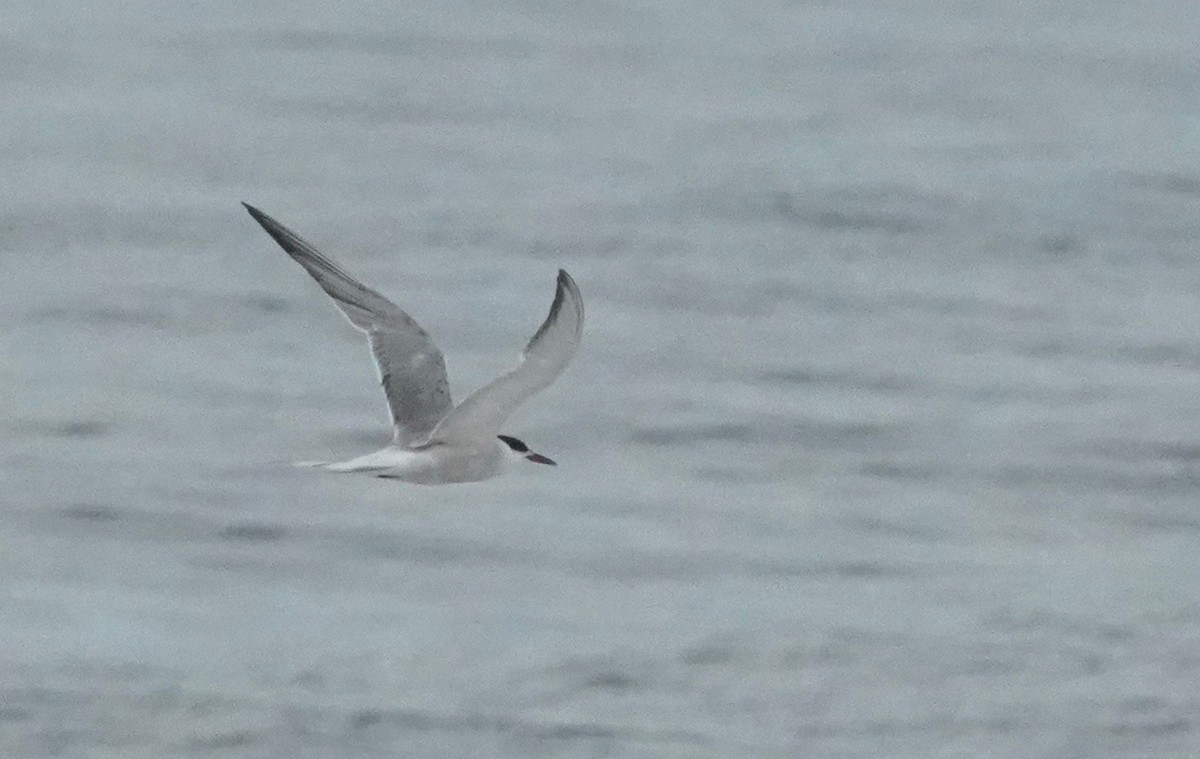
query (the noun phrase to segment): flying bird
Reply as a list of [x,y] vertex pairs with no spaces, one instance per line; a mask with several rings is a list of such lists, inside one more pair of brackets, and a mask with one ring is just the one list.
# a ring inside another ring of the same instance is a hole
[[364,473],[420,484],[439,484],[481,481],[502,474],[509,463],[522,460],[555,466],[555,461],[531,450],[521,439],[499,433],[502,425],[520,404],[555,381],[573,357],[581,340],[584,317],[583,299],[575,282],[565,270],[558,270],[556,292],[548,316],[524,349],[520,365],[474,392],[457,406],[452,403],[443,355],[426,331],[401,308],[351,275],[328,257],[273,218],[243,202],[250,215],[298,263],[316,280],[354,327],[367,335],[391,414],[394,437],[388,447],[347,461],[312,464],[334,472]]

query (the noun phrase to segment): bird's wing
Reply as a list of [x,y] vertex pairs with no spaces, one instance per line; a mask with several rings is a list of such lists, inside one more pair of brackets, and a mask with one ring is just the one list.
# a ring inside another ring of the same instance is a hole
[[430,437],[435,442],[471,441],[496,435],[504,422],[520,404],[532,395],[550,385],[569,363],[580,343],[584,319],[583,301],[577,285],[567,272],[559,269],[556,294],[548,316],[524,350],[521,363],[514,369],[476,391],[448,414],[437,426]]
[[280,246],[314,278],[354,326],[368,336],[391,413],[396,444],[404,445],[411,441],[424,439],[453,407],[442,354],[426,332],[402,309],[377,292],[361,283],[310,244],[266,214],[251,206],[243,204],[252,216]]

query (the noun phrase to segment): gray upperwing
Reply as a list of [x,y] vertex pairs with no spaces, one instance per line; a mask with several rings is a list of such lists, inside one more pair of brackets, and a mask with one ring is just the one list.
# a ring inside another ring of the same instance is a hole
[[377,329],[368,333],[383,387],[392,415],[394,427],[394,441],[398,446],[424,440],[435,427],[453,408],[443,355],[426,335],[423,341],[414,340],[411,333],[395,330]]
[[581,340],[584,318],[583,300],[576,283],[565,270],[559,270],[555,297],[547,317],[524,350],[521,363],[514,369],[474,392],[442,420],[430,436],[435,440],[471,440],[496,435],[504,421],[530,396],[548,386],[560,375],[574,355]]
[[436,425],[453,408],[442,354],[426,332],[404,311],[385,297],[360,282],[310,244],[266,214],[243,202],[250,214],[283,249],[311,275],[353,325],[368,336],[391,413],[396,443],[401,445],[426,438]]

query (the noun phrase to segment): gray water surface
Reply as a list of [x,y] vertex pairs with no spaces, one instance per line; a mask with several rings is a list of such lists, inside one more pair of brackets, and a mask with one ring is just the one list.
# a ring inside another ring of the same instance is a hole
[[[0,529],[0,755],[7,757],[1181,757],[1200,755],[1200,71],[1195,49],[1200,7],[1190,2],[1085,3],[536,2],[114,4],[5,6],[0,55]],[[457,399],[508,367],[547,309],[559,265],[577,278],[589,307],[584,347],[571,368],[506,430],[561,462],[477,484],[435,489],[291,469],[290,460],[354,456],[388,440],[385,411],[365,346],[312,283],[240,209],[241,199],[264,208],[403,305],[440,341]]]

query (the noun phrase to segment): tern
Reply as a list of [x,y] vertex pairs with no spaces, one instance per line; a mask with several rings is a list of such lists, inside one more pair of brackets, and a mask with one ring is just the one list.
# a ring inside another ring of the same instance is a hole
[[363,473],[419,484],[440,484],[482,481],[502,474],[510,463],[521,460],[554,466],[556,462],[530,449],[522,440],[500,433],[500,428],[520,404],[552,383],[568,365],[580,344],[585,311],[578,287],[567,271],[558,270],[556,292],[548,316],[525,347],[519,366],[474,392],[457,406],[452,403],[443,355],[427,333],[404,310],[348,273],[335,262],[273,218],[243,202],[250,215],[298,263],[316,280],[354,327],[367,335],[391,414],[394,438],[386,448],[346,461],[309,464],[334,472]]

